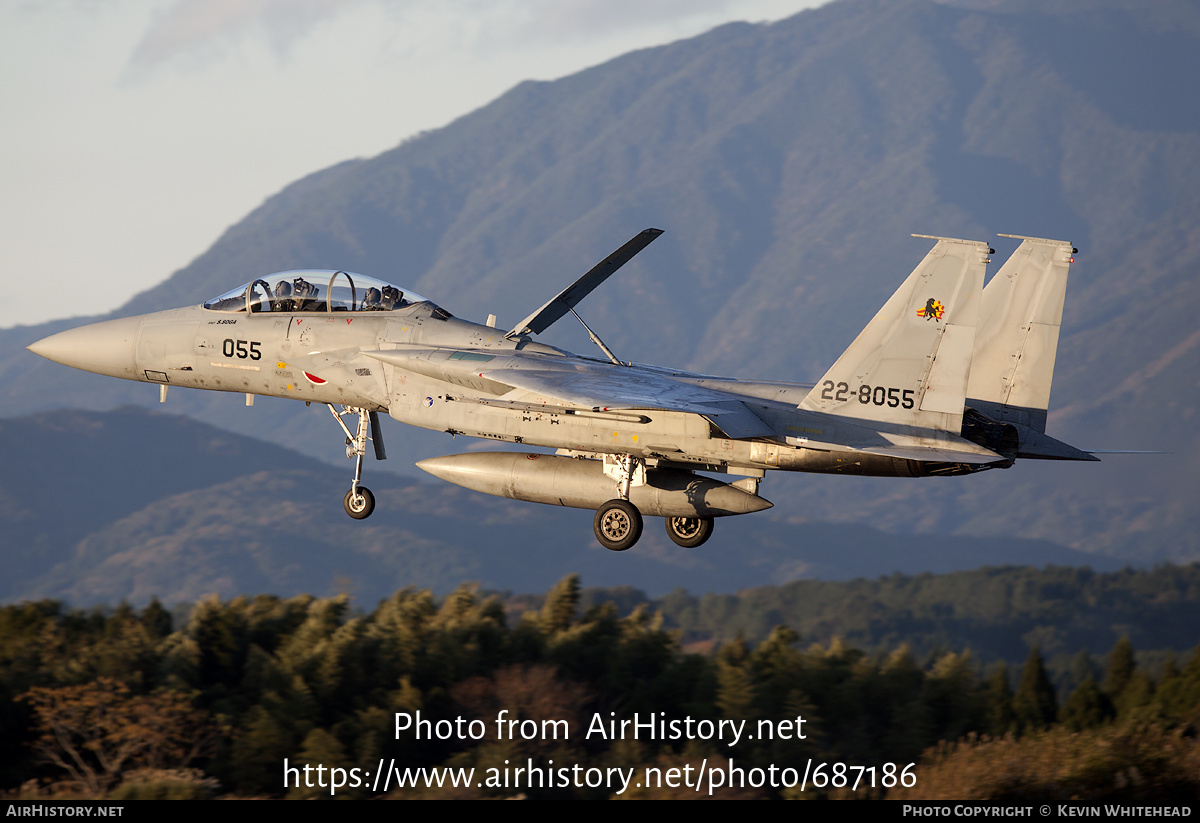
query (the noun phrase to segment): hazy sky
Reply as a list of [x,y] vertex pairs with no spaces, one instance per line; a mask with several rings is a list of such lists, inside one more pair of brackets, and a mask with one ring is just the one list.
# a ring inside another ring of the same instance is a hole
[[[267,197],[303,175],[346,159],[378,154],[417,132],[437,128],[493,99],[524,79],[555,79],[634,49],[692,36],[729,20],[778,20],[821,0],[260,0],[8,0],[0,5],[0,182],[0,236],[7,298],[0,302],[0,328],[110,310],[188,263]],[[229,272],[230,288],[264,272]]]

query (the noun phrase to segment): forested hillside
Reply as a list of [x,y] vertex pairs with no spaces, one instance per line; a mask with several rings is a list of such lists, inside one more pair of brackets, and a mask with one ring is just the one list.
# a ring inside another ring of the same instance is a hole
[[1058,670],[1068,672],[1070,655],[1083,651],[1100,656],[1122,636],[1129,636],[1139,649],[1184,651],[1200,640],[1200,566],[1165,566],[1148,571],[1126,570],[1100,574],[1087,569],[994,567],[940,575],[901,575],[841,582],[805,580],[739,591],[736,595],[694,595],[680,590],[652,600],[628,590],[588,589],[583,602],[591,604],[614,600],[627,612],[641,605],[663,612],[665,627],[680,630],[682,643],[711,645],[743,637],[754,642],[765,638],[775,626],[786,623],[806,638],[830,643],[835,637],[872,652],[907,645],[920,655],[967,648],[983,662],[1007,661],[1015,666],[1035,643],[1047,658],[1059,657]]
[[[579,578],[568,577],[548,591],[540,608],[509,616],[502,601],[464,586],[441,600],[414,590],[399,591],[368,612],[354,612],[346,598],[259,597],[201,601],[178,626],[156,600],[140,611],[123,606],[108,614],[68,610],[50,601],[0,608],[0,786],[27,798],[51,795],[103,797],[517,797],[550,798],[661,797],[920,797],[1189,803],[1200,786],[1200,747],[1190,724],[1200,723],[1200,649],[1148,672],[1127,638],[1119,639],[1102,661],[1081,657],[1074,682],[1055,693],[1035,645],[1020,667],[982,667],[968,652],[946,649],[921,661],[904,645],[869,655],[839,640],[814,644],[782,625],[760,641],[728,640],[711,657],[684,653],[659,616],[642,607],[623,617],[612,603],[582,609]],[[419,769],[453,769],[455,784],[388,787],[369,778],[384,766],[391,780]],[[661,733],[620,724],[651,718],[666,724]],[[325,768],[323,781],[300,781],[304,766]],[[342,769],[343,783],[331,792],[333,768]],[[285,761],[298,771],[285,787]]]

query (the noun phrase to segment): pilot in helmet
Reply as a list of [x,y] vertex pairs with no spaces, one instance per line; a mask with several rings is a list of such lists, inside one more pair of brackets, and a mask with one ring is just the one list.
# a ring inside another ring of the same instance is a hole
[[293,310],[293,302],[290,298],[292,293],[292,286],[285,280],[281,280],[275,284],[274,293],[274,311],[289,312]]
[[399,308],[403,305],[402,292],[396,287],[389,285],[385,285],[382,291],[383,307],[386,310],[393,310]]
[[373,287],[368,289],[364,297],[362,308],[363,311],[376,311],[382,309],[381,302],[381,291],[377,288]]
[[317,310],[316,301],[309,299],[315,295],[317,291],[316,287],[301,277],[296,277],[293,281],[293,296],[295,299],[295,311],[308,311]]

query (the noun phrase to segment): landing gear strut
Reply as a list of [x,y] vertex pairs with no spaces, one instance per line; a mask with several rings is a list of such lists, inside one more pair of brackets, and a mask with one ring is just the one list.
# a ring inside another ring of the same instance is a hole
[[[343,406],[340,413],[332,405],[328,405],[329,409],[338,423],[346,434],[346,453],[348,458],[355,459],[355,471],[351,486],[344,499],[344,507],[347,514],[354,519],[365,519],[374,511],[375,500],[371,491],[360,484],[364,457],[368,439],[373,442],[375,456],[377,460],[387,459],[376,412],[358,407]],[[358,421],[356,431],[352,434],[341,417],[357,413]]]

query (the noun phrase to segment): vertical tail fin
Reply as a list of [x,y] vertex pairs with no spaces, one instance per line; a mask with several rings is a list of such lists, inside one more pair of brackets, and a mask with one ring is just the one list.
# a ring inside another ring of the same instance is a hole
[[914,234],[939,241],[801,403],[799,408],[873,421],[917,426],[960,434],[984,276],[990,250],[986,243]]
[[1069,266],[1076,250],[1068,242],[1012,235],[1000,235],[1020,239],[1022,243],[991,280],[983,292],[979,329],[976,337],[967,392],[968,404],[993,420],[1020,424],[1044,434]]

